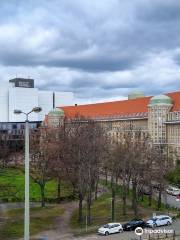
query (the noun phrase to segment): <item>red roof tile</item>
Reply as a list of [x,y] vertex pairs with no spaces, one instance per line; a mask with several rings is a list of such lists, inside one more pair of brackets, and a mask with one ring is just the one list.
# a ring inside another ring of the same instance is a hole
[[172,98],[174,106],[173,105],[172,111],[180,111],[180,91],[178,92],[168,93],[167,95]]
[[[144,113],[148,112],[148,105],[151,98],[152,97],[142,97],[142,98],[127,100],[110,102],[100,103],[82,105],[61,107],[64,111],[66,116],[69,117],[73,117],[77,115],[79,115],[87,117],[100,117],[120,115],[125,115],[139,113]],[[167,95],[171,97],[173,100],[174,105],[172,111],[180,111],[180,92],[175,92],[173,93],[168,93]]]

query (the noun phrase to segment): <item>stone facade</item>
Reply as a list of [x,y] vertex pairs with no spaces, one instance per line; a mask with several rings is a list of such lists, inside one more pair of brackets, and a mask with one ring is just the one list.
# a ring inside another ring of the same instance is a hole
[[[96,104],[92,105],[84,105],[79,107],[74,106],[70,108],[66,107],[60,109],[61,114],[53,114],[50,112],[48,116],[46,121],[48,125],[52,126],[57,125],[53,123],[63,124],[64,121],[68,121],[68,117],[71,118],[76,118],[75,113],[84,116],[83,111],[89,108],[88,115],[84,117],[90,118],[100,123],[107,132],[114,140],[118,140],[122,139],[124,131],[136,131],[141,130],[143,134],[149,134],[151,137],[154,144],[159,145],[168,146],[170,154],[171,152],[175,153],[178,158],[180,158],[180,107],[178,112],[173,110],[174,107],[178,108],[180,101],[180,91],[179,94],[179,98],[174,99],[169,96],[165,95],[161,95],[148,98],[148,102],[143,96],[142,101],[138,96],[137,104],[146,104],[147,110],[142,112],[140,111],[133,113],[131,108],[131,113],[127,113],[122,113],[122,109],[118,109],[117,114],[105,115],[98,114],[98,104],[97,108],[97,112],[96,116],[90,115],[93,106],[93,115],[94,113],[94,109]],[[128,106],[128,101],[132,104],[136,103],[136,99],[131,100],[126,100],[126,106]],[[111,103],[113,108],[115,104]],[[74,116],[70,113],[74,112]],[[119,103],[120,108],[122,103]],[[52,121],[52,114],[54,119]]]

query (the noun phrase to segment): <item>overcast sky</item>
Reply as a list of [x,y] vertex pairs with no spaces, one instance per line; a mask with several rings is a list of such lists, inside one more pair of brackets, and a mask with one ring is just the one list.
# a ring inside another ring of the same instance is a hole
[[30,77],[35,79],[36,86],[42,89],[51,89],[61,91],[74,91],[77,103],[113,100],[126,98],[127,94],[135,90],[141,90],[147,95],[153,95],[161,93],[180,90],[180,0],[46,0],[0,0],[0,82],[8,81],[10,78],[19,77]]

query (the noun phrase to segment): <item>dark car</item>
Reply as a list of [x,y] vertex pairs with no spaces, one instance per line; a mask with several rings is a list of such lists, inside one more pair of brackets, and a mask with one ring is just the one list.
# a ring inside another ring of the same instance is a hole
[[123,224],[123,227],[122,225],[124,231],[129,231],[134,230],[138,227],[143,227],[141,228],[145,227],[145,222],[141,219],[134,219],[125,224]]

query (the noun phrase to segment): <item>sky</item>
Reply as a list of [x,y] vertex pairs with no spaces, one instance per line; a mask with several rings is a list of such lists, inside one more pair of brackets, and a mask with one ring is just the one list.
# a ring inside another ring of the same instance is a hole
[[74,92],[77,103],[84,103],[99,102],[125,99],[129,93],[138,90],[142,91],[147,95],[153,95],[180,90],[180,0],[50,0],[0,0],[0,83],[6,82],[10,79],[16,77],[35,78],[35,84],[39,89],[62,91],[70,91]]

